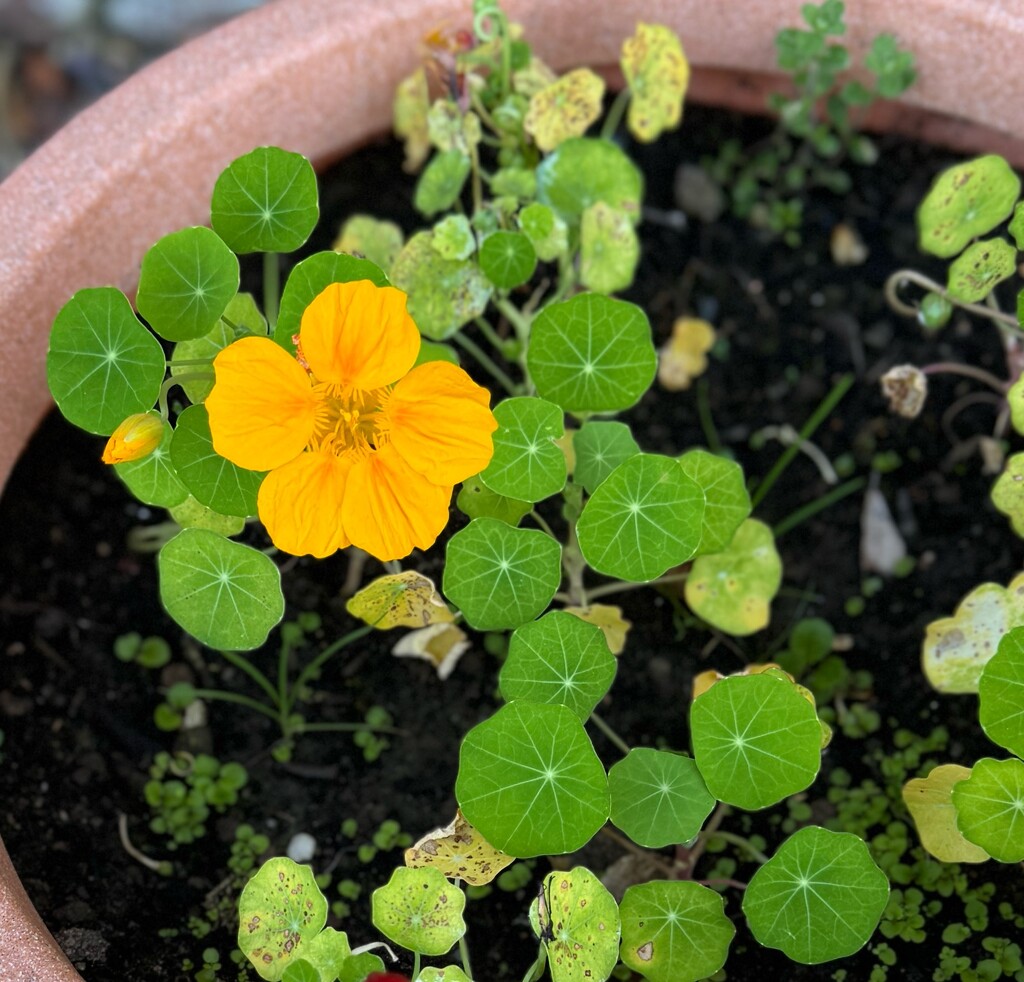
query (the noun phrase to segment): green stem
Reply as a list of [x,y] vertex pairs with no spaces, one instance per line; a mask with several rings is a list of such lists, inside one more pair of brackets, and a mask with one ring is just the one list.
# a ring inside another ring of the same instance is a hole
[[414,979],[418,978],[420,974],[421,960],[420,952],[414,951],[413,977]]
[[390,735],[405,735],[406,731],[400,728],[388,725],[374,724],[363,722],[358,723],[342,722],[318,722],[314,723],[303,723],[301,733],[318,732],[356,732],[364,730],[377,733],[384,733]]
[[167,420],[169,415],[168,398],[170,389],[177,385],[181,385],[194,381],[214,381],[215,377],[213,371],[209,372],[191,372],[172,375],[163,382],[159,391],[158,404],[159,411],[163,419]]
[[743,849],[754,859],[763,865],[769,861],[769,857],[764,853],[756,848],[745,838],[736,834],[718,829],[713,833],[714,837],[718,837]]
[[598,713],[592,712],[589,718],[616,747],[626,756],[630,753],[631,748]]
[[268,322],[269,330],[272,337],[278,320],[280,288],[280,273],[279,258],[276,253],[268,252],[263,255],[263,290],[264,312]]
[[588,592],[589,599],[592,601],[597,598],[631,590],[675,583],[685,582],[688,577],[689,573],[678,573],[665,576],[646,582],[635,582],[617,581],[592,588]]
[[223,658],[250,677],[269,697],[272,703],[279,711],[283,708],[280,699],[279,693],[269,681],[269,679],[244,656],[235,652],[227,651],[221,651]]
[[531,324],[531,318],[525,315],[506,298],[500,298],[494,301],[496,307],[511,323],[521,343],[525,346],[528,342]]
[[477,317],[473,321],[492,346],[496,352],[501,352],[504,348],[506,342],[497,333],[493,326],[483,317]]
[[523,978],[522,982],[535,982],[541,978],[546,962],[546,946],[541,942],[538,951],[538,955],[535,961],[527,971]]
[[795,510],[775,525],[772,531],[776,540],[786,533],[826,508],[861,489],[866,483],[864,477],[858,477],[848,481],[809,503]]
[[468,946],[464,935],[460,935],[459,940],[459,949],[463,970],[468,977],[472,979],[472,972],[470,963]]
[[752,497],[752,507],[756,508],[796,455],[805,441],[809,440],[818,427],[831,413],[853,384],[855,377],[851,374],[846,374],[839,379],[805,423],[799,432],[798,439],[787,447],[770,470],[768,474],[756,488]]
[[278,704],[282,710],[282,727],[284,727],[287,715],[291,709],[291,703],[288,682],[288,668],[290,656],[293,650],[290,645],[283,642],[279,646],[278,669]]
[[195,696],[209,701],[217,700],[244,706],[270,718],[276,723],[281,724],[279,713],[258,701],[242,694],[216,689],[195,689]]
[[918,308],[904,303],[899,296],[899,290],[904,282],[910,282],[927,291],[937,293],[956,307],[989,319],[1001,326],[1009,328],[1018,333],[1020,329],[1016,316],[996,310],[981,304],[965,302],[949,294],[944,286],[914,270],[904,269],[891,273],[884,286],[884,294],[888,303],[897,312],[908,317],[917,317]]
[[328,646],[311,662],[300,672],[292,688],[287,705],[285,710],[290,711],[300,690],[332,656],[354,641],[369,634],[373,629],[373,625],[366,625],[350,632]]
[[472,355],[487,372],[511,395],[515,395],[517,391],[516,385],[506,373],[474,342],[459,332],[457,332],[451,336],[454,341]]
[[529,514],[541,528],[545,532],[552,538],[558,540],[550,526],[542,516],[534,508]]
[[705,376],[698,380],[697,387],[697,409],[701,427],[711,453],[720,454],[722,449],[722,445],[711,414],[708,389],[708,382]]
[[1005,395],[1011,383],[1000,379],[991,373],[973,365],[954,362],[937,362],[921,367],[920,372],[925,375],[954,374],[973,379],[986,385],[1000,395]]
[[616,95],[602,126],[600,135],[602,139],[609,140],[614,136],[625,112],[631,97],[631,92],[627,84]]

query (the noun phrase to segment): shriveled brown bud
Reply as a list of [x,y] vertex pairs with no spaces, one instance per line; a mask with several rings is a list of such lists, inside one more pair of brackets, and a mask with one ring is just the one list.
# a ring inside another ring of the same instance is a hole
[[888,399],[890,411],[907,418],[914,418],[919,415],[923,407],[928,392],[927,377],[919,368],[910,364],[893,367],[881,377],[881,384],[883,392]]

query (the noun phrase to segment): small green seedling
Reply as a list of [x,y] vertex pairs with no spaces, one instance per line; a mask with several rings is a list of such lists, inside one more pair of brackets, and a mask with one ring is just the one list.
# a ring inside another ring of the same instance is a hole
[[131,632],[120,636],[114,641],[114,654],[120,660],[126,662],[135,662],[145,668],[152,669],[158,669],[163,667],[171,660],[171,650],[166,640],[157,636],[151,636],[144,639],[138,632]]

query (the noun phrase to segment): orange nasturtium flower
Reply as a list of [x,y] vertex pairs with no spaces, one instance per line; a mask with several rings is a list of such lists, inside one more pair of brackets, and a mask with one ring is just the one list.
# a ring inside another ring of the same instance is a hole
[[258,492],[258,513],[276,547],[288,553],[324,557],[352,543],[382,560],[397,559],[430,546],[447,523],[452,486],[484,469],[493,455],[492,434],[497,425],[489,407],[489,391],[475,384],[462,369],[447,362],[428,362],[413,368],[420,344],[420,334],[407,311],[405,293],[365,281],[331,284],[304,310],[295,357],[267,337],[247,337],[230,344],[214,358],[216,382],[206,402],[215,451],[242,468],[269,471]]

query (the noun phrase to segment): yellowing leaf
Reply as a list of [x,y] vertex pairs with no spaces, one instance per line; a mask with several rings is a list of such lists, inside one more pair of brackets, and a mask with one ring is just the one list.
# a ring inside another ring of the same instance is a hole
[[985,583],[975,588],[962,600],[953,616],[934,621],[928,625],[922,648],[922,667],[929,682],[937,691],[952,693],[977,693],[980,676],[985,664],[995,653],[1001,638],[1011,629],[1024,624],[1024,573],[1017,575],[1007,589],[996,583]]
[[659,357],[658,379],[662,386],[671,391],[681,391],[689,388],[693,380],[703,374],[707,366],[706,352],[713,346],[716,338],[713,327],[706,321],[695,318],[682,317],[675,321],[670,339],[660,350]]
[[391,651],[395,656],[420,658],[432,663],[440,679],[444,680],[450,675],[461,656],[471,646],[467,636],[458,626],[448,623],[436,623],[410,632],[397,642]]
[[405,142],[405,160],[403,169],[410,173],[419,170],[429,154],[430,146],[427,119],[429,107],[428,84],[425,70],[421,67],[398,84],[393,104],[393,128],[396,136]]
[[642,142],[651,142],[666,130],[677,126],[681,118],[683,102],[689,80],[690,68],[679,39],[669,28],[659,25],[638,23],[636,33],[622,44],[621,67],[631,93],[627,124],[634,137]]
[[576,463],[576,457],[573,442],[573,438],[577,430],[571,428],[566,428],[562,436],[553,441],[557,447],[558,446],[566,460],[567,473],[570,477],[574,472]]
[[429,625],[452,623],[454,617],[430,579],[412,570],[379,578],[353,596],[345,606],[350,614],[381,630],[386,630],[396,627],[421,627]]
[[461,880],[470,885],[477,886],[487,884],[514,861],[513,857],[491,846],[458,810],[454,820],[448,825],[430,832],[405,852],[405,863],[407,867],[417,868],[434,866],[450,879]]
[[447,98],[436,99],[430,107],[427,116],[428,139],[441,152],[456,150],[467,157],[471,155],[472,148],[479,143],[482,135],[479,118],[472,112],[463,112],[457,103]]
[[524,124],[524,131],[532,136],[537,146],[544,152],[550,152],[566,139],[582,135],[600,114],[605,87],[604,81],[589,69],[581,68],[570,72],[532,95]]
[[349,217],[345,222],[331,248],[335,251],[363,256],[387,272],[401,251],[405,239],[400,228],[393,222],[376,219],[368,215],[357,214]]
[[910,779],[903,787],[902,795],[916,826],[923,848],[942,862],[960,862],[973,863],[984,862],[990,858],[985,850],[965,839],[956,826],[956,810],[951,797],[953,785],[968,778],[971,773],[970,768],[954,764],[936,766],[925,778]]
[[624,619],[620,608],[612,605],[592,604],[586,607],[572,606],[564,608],[565,612],[573,615],[600,628],[604,634],[606,642],[613,655],[620,655],[624,648],[627,634],[632,625],[630,621]]
[[524,68],[517,70],[513,73],[513,87],[516,93],[527,97],[531,97],[538,92],[557,81],[559,75],[540,59],[534,56],[530,58],[528,65]]

